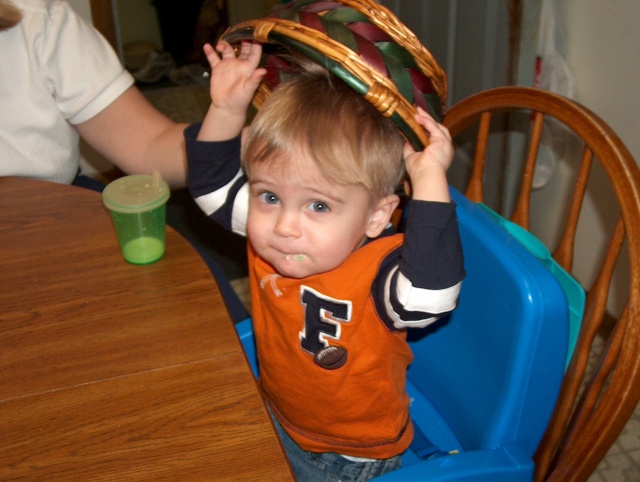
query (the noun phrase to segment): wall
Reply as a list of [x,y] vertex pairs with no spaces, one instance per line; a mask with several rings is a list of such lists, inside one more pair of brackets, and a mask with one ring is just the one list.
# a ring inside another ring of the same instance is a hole
[[[627,146],[636,160],[640,160],[640,90],[638,86],[640,75],[640,64],[637,60],[637,47],[640,43],[640,30],[636,27],[640,19],[640,3],[636,0],[617,0],[613,2],[603,2],[599,0],[558,0],[562,22],[566,29],[565,57],[574,78],[574,99],[593,111],[612,127]],[[578,233],[586,241],[577,247],[575,265],[580,280],[589,284],[596,274],[589,268],[606,246],[614,221],[617,217],[617,208],[613,202],[613,194],[607,185],[605,172],[596,168],[591,176],[585,202],[587,208],[581,218]],[[561,194],[567,185],[574,170],[566,164],[560,163],[552,181],[542,189],[534,193],[533,208],[536,212],[559,212],[566,203]],[[626,290],[621,283],[622,276],[615,276],[614,291],[618,299],[609,305],[609,310],[617,314],[621,309]],[[558,234],[556,223],[549,223],[545,226],[533,226],[543,240],[553,243]],[[628,260],[624,257],[618,264],[618,272],[628,271]]]
[[558,0],[564,10],[564,15],[567,28],[567,60],[575,78],[575,99],[598,114],[615,130],[630,150],[636,161],[640,160],[640,90],[638,82],[640,75],[640,64],[637,57],[640,34],[638,27],[640,20],[640,3],[636,0],[616,0],[612,2],[603,2],[599,0]]
[[156,10],[151,1],[147,0],[116,0],[120,38],[123,46],[130,42],[143,41],[150,41],[162,49],[162,42]]

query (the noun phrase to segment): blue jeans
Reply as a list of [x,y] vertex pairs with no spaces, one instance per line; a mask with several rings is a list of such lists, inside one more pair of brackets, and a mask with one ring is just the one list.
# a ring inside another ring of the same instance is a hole
[[364,482],[396,469],[400,468],[401,459],[399,455],[388,459],[365,462],[357,462],[349,460],[338,454],[332,453],[318,453],[308,452],[300,448],[289,436],[276,419],[272,416],[275,426],[284,448],[297,481],[298,482]]

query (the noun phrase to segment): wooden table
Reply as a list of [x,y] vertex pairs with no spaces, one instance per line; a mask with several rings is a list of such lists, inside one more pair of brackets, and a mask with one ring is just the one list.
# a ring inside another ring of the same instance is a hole
[[271,481],[293,480],[286,461],[210,271],[188,243],[168,227],[166,257],[146,267],[127,264],[121,256],[111,223],[98,193],[79,188],[32,180],[0,177],[0,480],[118,480],[180,481],[211,480]]

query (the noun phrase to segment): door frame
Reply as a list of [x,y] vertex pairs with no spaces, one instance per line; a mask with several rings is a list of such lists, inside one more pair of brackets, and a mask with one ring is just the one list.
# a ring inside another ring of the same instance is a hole
[[90,0],[92,20],[95,27],[108,41],[119,55],[122,59],[122,48],[120,44],[121,43],[117,33],[118,31],[115,0]]

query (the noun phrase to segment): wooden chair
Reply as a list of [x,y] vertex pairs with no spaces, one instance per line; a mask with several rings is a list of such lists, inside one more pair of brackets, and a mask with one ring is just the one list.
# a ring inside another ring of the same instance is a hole
[[[585,231],[577,229],[583,207],[589,176],[595,161],[600,163],[615,194],[620,214],[610,239],[605,255],[592,257],[593,262],[599,264],[595,281],[585,288],[587,292],[585,312],[575,351],[566,372],[553,415],[536,453],[536,481],[584,481],[592,473],[620,433],[640,400],[640,171],[629,151],[611,128],[596,115],[577,103],[557,95],[536,89],[523,87],[506,87],[489,90],[472,96],[458,103],[447,112],[444,124],[449,128],[454,140],[474,125],[477,130],[472,170],[465,194],[472,201],[483,202],[486,188],[487,147],[499,112],[530,111],[526,118],[530,120],[529,147],[525,157],[519,192],[511,220],[528,230],[530,226],[532,183],[545,118],[554,118],[575,133],[584,143],[582,158],[577,160],[577,175],[568,202],[559,210],[567,212],[557,246],[549,246],[556,261],[570,273],[574,273],[574,250],[581,243],[580,234]],[[611,281],[622,250],[628,250],[629,273],[625,283],[629,291],[625,307],[608,328],[607,301],[612,296]],[[587,365],[597,335],[605,336],[606,342],[593,373],[588,374]]]

